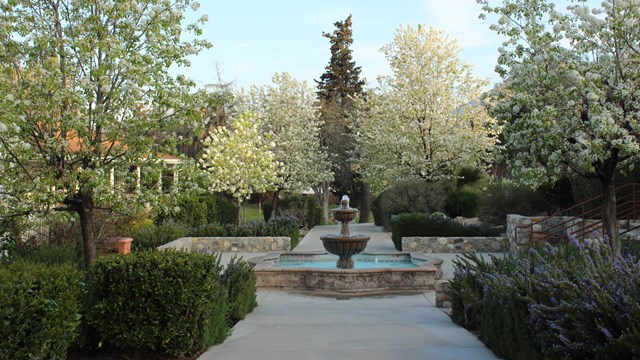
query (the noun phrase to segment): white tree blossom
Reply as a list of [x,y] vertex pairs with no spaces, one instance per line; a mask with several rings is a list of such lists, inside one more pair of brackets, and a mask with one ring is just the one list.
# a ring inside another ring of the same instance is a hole
[[247,112],[233,118],[230,125],[215,128],[204,142],[204,151],[199,161],[202,168],[209,173],[210,189],[215,192],[226,192],[235,198],[238,212],[243,200],[247,199],[254,193],[262,193],[273,188],[274,184],[278,182],[278,176],[277,169],[280,165],[276,160],[274,152],[276,145],[272,140],[270,135],[261,132],[261,121],[251,113]]
[[[157,167],[159,154],[168,154],[175,150],[175,139],[170,132],[178,123],[189,123],[199,118],[200,114],[190,90],[195,84],[180,76],[172,76],[168,70],[171,65],[188,65],[186,58],[192,47],[196,52],[210,44],[197,38],[201,31],[197,24],[183,25],[184,14],[193,2],[189,0],[88,1],[84,0],[32,1],[18,0],[0,3],[0,136],[0,186],[11,201],[2,201],[2,211],[17,213],[29,213],[54,209],[79,213],[84,243],[86,267],[90,266],[95,254],[92,224],[92,211],[97,208],[116,208],[120,211],[129,211],[156,198],[154,191],[135,187],[136,173],[128,171],[131,166]],[[135,186],[112,186],[111,172],[119,173],[124,181]],[[197,36],[188,41],[180,40],[187,31]]]
[[258,87],[254,86],[238,95],[239,106],[243,109],[251,111],[263,120],[264,132],[270,134],[272,140],[275,144],[274,155],[279,164],[277,170],[278,180],[275,184],[275,201],[280,191],[301,191],[316,187],[320,183],[331,180],[332,176],[327,156],[321,147],[319,131],[321,125],[315,105],[316,97],[315,91],[310,87],[306,81],[301,83],[287,73],[277,74],[273,75],[273,81],[270,85]]
[[506,81],[493,94],[494,112],[504,123],[504,153],[512,174],[534,187],[542,183],[553,181],[568,171],[590,178],[598,178],[602,185],[604,197],[605,226],[615,254],[620,254],[614,185],[615,174],[638,160],[640,134],[640,44],[640,0],[619,1],[609,0],[602,1],[602,8],[590,8],[582,1],[573,1],[565,12],[557,11],[553,3],[537,0],[511,0],[500,6],[493,6],[487,1],[479,1],[486,12],[499,14],[506,20],[492,27],[508,38],[503,45],[505,51],[499,56],[497,69]]
[[455,41],[448,38],[443,32],[420,25],[415,29],[409,26],[400,28],[396,31],[394,41],[381,49],[390,64],[393,74],[379,79],[381,85],[378,90],[358,101],[358,110],[356,132],[358,144],[360,170],[365,182],[371,183],[373,191],[378,192],[383,190],[394,182],[411,178],[419,178],[429,181],[452,178],[457,170],[464,166],[482,166],[488,159],[496,138],[493,131],[494,121],[479,103],[485,81],[474,76],[470,66],[458,58],[460,50]]

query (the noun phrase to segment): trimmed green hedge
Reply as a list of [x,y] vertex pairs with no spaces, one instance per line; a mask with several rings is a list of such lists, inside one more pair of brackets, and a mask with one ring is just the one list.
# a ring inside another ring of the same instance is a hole
[[10,265],[0,267],[0,359],[67,359],[67,350],[78,335],[81,315],[81,306],[84,287],[82,273],[71,265],[55,266],[22,262],[17,262]]
[[98,259],[90,271],[89,286],[93,301],[89,306],[87,315],[89,324],[96,328],[102,341],[106,344],[118,348],[132,348],[156,351],[176,356],[192,353],[223,341],[230,331],[227,324],[229,307],[227,300],[228,289],[219,280],[222,269],[218,257],[192,253],[154,251],[133,253],[125,256],[114,256]]
[[283,236],[290,237],[291,250],[300,242],[300,231],[299,233],[300,224],[299,220],[293,216],[279,217],[271,219],[266,223],[260,222],[254,222],[247,224],[242,224],[238,226],[232,225],[227,225],[223,226],[216,224],[211,224],[192,229],[188,233],[189,236],[198,237],[246,237],[277,236]]
[[430,237],[428,236],[451,237],[457,236],[464,237],[472,237],[476,236],[481,237],[494,237],[500,235],[500,231],[496,229],[482,225],[468,225],[462,224],[441,214],[433,214],[414,213],[410,214],[402,214],[397,216],[392,222],[392,239],[397,250],[402,251],[402,237],[421,236]]

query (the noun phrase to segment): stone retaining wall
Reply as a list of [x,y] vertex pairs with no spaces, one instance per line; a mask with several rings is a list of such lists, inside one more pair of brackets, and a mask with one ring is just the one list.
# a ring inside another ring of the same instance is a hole
[[161,246],[157,248],[161,250],[168,249],[178,249],[191,252],[203,253],[224,252],[247,252],[251,253],[256,252],[285,251],[290,251],[290,237],[183,237]]
[[503,252],[508,250],[509,243],[507,237],[402,237],[402,247],[403,251],[431,253],[454,253],[466,251],[487,252]]

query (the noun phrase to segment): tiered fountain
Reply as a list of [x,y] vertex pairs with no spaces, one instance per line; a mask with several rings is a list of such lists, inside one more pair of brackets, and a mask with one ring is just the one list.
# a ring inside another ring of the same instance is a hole
[[339,256],[336,267],[340,269],[354,269],[354,263],[352,256],[363,252],[370,238],[369,236],[360,234],[351,234],[349,228],[349,224],[358,214],[358,209],[349,207],[349,199],[347,195],[344,195],[341,200],[341,207],[337,209],[332,210],[333,218],[342,223],[340,234],[327,234],[320,237],[323,243],[324,248],[330,253]]

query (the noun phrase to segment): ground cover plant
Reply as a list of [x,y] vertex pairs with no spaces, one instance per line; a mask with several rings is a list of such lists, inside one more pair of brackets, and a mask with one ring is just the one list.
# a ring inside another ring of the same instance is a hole
[[464,258],[455,261],[455,276],[451,283],[452,299],[452,317],[455,322],[478,334],[479,338],[499,356],[508,359],[628,359],[640,357],[640,262],[636,255],[628,254],[624,257],[612,257],[610,249],[599,241],[581,242],[574,240],[561,247],[544,246],[530,249],[516,257],[483,259],[473,254],[466,254]]

